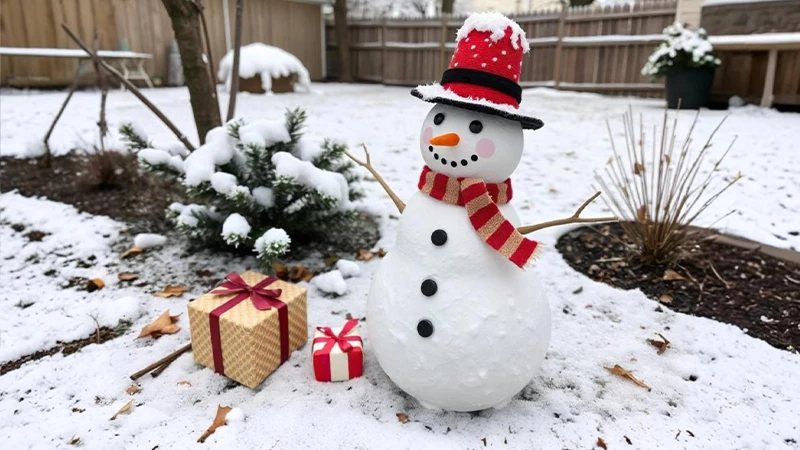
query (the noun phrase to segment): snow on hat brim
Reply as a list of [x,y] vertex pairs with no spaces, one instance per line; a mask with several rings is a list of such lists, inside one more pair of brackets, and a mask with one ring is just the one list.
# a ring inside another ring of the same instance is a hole
[[520,114],[519,110],[510,105],[498,104],[485,99],[479,99],[463,97],[447,89],[437,82],[429,85],[420,85],[410,91],[412,95],[424,101],[431,103],[439,103],[458,107],[474,111],[498,116],[519,122],[524,130],[536,130],[543,127],[544,123],[540,119]]

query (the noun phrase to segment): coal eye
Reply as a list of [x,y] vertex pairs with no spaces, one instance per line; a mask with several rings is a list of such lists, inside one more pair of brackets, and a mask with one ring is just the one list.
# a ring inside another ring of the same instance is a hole
[[439,125],[444,121],[444,117],[445,118],[443,113],[439,113],[437,114],[436,114],[433,121],[435,125]]
[[471,132],[477,134],[481,132],[483,128],[483,126],[481,122],[476,120],[470,123],[469,128]]

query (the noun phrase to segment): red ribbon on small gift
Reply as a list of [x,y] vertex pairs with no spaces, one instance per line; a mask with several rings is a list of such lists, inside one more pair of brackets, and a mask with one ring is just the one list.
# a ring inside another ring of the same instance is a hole
[[330,327],[317,327],[316,329],[324,334],[326,337],[318,337],[313,340],[313,344],[324,342],[328,342],[320,351],[327,353],[331,351],[335,345],[339,345],[343,352],[348,353],[353,349],[352,345],[347,341],[361,341],[361,337],[357,335],[351,336],[345,336],[357,326],[359,320],[349,320],[338,334],[334,333]]
[[347,336],[358,324],[358,320],[349,320],[338,334],[333,332],[330,327],[317,327],[318,331],[324,334],[324,336],[314,338],[312,346],[317,343],[326,343],[323,348],[314,352],[314,368],[317,381],[331,381],[332,374],[329,356],[333,348],[338,345],[344,353],[348,353],[348,370],[350,378],[354,378],[362,375],[363,369],[363,357],[361,353],[361,349],[350,344],[349,342],[361,342],[362,338],[358,335]]
[[214,366],[217,373],[224,375],[224,369],[220,331],[220,316],[246,299],[250,298],[254,306],[259,310],[268,310],[274,307],[278,311],[280,334],[281,356],[281,364],[289,358],[289,339],[288,306],[278,299],[282,293],[282,289],[266,289],[264,288],[278,280],[273,277],[268,277],[251,287],[238,273],[230,273],[225,277],[225,281],[218,287],[210,292],[214,295],[228,295],[239,294],[211,311],[209,320]]

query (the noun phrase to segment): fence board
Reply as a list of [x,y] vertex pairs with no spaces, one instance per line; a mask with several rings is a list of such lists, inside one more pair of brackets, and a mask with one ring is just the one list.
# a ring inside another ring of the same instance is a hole
[[[640,92],[644,86],[651,90],[661,85],[650,83],[639,72],[655,42],[660,41],[661,30],[675,18],[675,1],[669,0],[637,3],[634,7],[620,6],[605,8],[571,8],[562,12],[558,10],[537,11],[516,16],[516,20],[526,33],[531,45],[531,53],[523,61],[522,85],[527,86],[557,84],[560,80],[572,86],[582,85],[595,86],[606,83],[614,85],[615,92],[631,93]],[[451,57],[456,32],[463,22],[463,17],[417,19],[350,19],[349,26],[353,75],[356,80],[383,82],[387,84],[413,85],[437,80],[443,71],[441,60],[442,42],[446,43],[446,62]],[[328,74],[336,74],[337,58],[332,22],[326,26],[328,65]],[[563,32],[563,41],[559,44],[559,29]],[[630,92],[624,89],[626,84],[634,85]]]
[[[60,23],[67,23],[87,44],[92,45],[95,30],[102,34],[101,49],[118,50],[125,41],[131,50],[152,54],[153,58],[145,62],[145,69],[153,76],[165,79],[168,65],[168,48],[173,36],[171,22],[160,0],[0,0],[0,39],[5,47],[77,48],[60,28]],[[322,54],[322,12],[319,4],[279,0],[249,0],[245,1],[243,43],[262,42],[280,47],[297,56],[307,67],[313,80],[323,77]],[[30,57],[13,57],[3,56],[0,60],[0,85],[65,85],[70,84],[78,61],[64,58]],[[223,0],[203,0],[213,55],[218,61],[227,52],[224,28]],[[235,1],[231,0],[231,23],[235,14]],[[85,81],[94,83],[94,74],[89,74]]]

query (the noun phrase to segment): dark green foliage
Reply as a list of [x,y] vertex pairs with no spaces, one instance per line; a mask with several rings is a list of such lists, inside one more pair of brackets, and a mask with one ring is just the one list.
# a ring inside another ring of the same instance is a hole
[[[325,240],[331,230],[340,230],[353,225],[357,213],[349,208],[341,208],[336,198],[327,195],[292,178],[277,176],[272,160],[275,153],[286,152],[301,160],[301,146],[310,145],[302,141],[306,112],[300,108],[286,111],[284,126],[289,136],[288,142],[278,142],[265,146],[243,142],[240,134],[247,123],[239,119],[227,124],[227,133],[232,139],[221,144],[221,139],[213,139],[206,145],[231,145],[235,147],[234,156],[224,164],[215,166],[215,173],[222,172],[236,177],[236,187],[228,192],[220,193],[209,180],[183,186],[193,205],[177,205],[167,213],[179,229],[200,245],[215,248],[234,248],[240,251],[253,252],[259,238],[272,228],[283,229],[295,243],[313,240]],[[358,179],[351,164],[345,157],[346,145],[325,139],[316,155],[310,162],[319,169],[340,174],[350,183]],[[289,249],[286,245],[271,241],[259,244],[258,260],[266,268]],[[223,222],[233,214],[240,214],[252,228],[248,234],[233,233],[223,236]],[[138,150],[151,147],[148,141],[137,135],[131,126],[124,127],[120,130],[131,149]],[[175,168],[149,165],[143,162],[142,167],[166,175],[175,172]],[[272,205],[264,206],[264,187],[272,192]],[[362,194],[350,186],[349,201],[361,198]],[[183,182],[184,176],[180,175],[177,182]],[[195,152],[205,151],[201,148]]]

